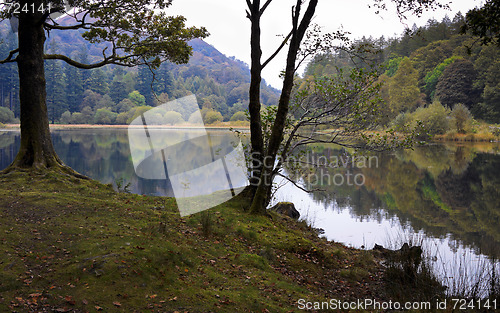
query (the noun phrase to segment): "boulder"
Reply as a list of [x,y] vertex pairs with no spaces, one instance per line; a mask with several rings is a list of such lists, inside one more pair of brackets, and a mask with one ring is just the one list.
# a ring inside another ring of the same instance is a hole
[[287,202],[281,202],[279,203],[278,203],[269,210],[271,210],[283,215],[285,215],[291,218],[298,220],[300,216],[300,214],[296,209],[293,203]]

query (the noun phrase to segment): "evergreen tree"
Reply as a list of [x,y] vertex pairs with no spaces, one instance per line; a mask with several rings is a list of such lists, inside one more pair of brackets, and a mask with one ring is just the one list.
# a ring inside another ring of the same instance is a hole
[[155,98],[154,88],[155,82],[155,75],[149,67],[145,65],[138,67],[138,74],[137,79],[136,90],[140,92],[144,96],[146,100],[146,105],[152,106]]
[[[84,64],[90,64],[87,47],[83,44],[77,53],[76,59],[81,63]],[[82,88],[85,90],[89,89],[87,84],[89,80],[90,76],[90,71],[83,69],[78,68],[83,84]]]
[[83,86],[82,71],[74,67],[69,65],[65,65],[64,68],[66,84],[65,87],[66,94],[66,98],[68,109],[71,113],[79,111],[79,106],[82,100],[84,91]]
[[109,95],[113,101],[117,103],[126,98],[128,94],[125,92],[127,91],[126,84],[122,80],[118,80],[114,79],[111,84],[109,90]]
[[[13,63],[9,64],[6,64],[0,67],[0,106],[4,106],[8,108],[15,113],[15,116],[19,116],[19,98],[18,100],[19,92],[19,81],[17,67]],[[8,33],[2,41],[0,45],[0,55],[4,57],[8,55],[9,51],[15,49],[17,46],[17,42],[16,38],[13,33]]]
[[126,84],[124,81],[124,77],[126,73],[124,69],[121,67],[116,67],[113,71],[113,77],[112,81],[109,86],[109,95],[114,102],[117,103],[126,98],[128,94]]
[[482,94],[481,97],[480,104],[471,110],[474,114],[481,117],[486,120],[496,123],[500,122],[500,49],[494,45],[483,46],[480,53],[474,64],[474,66],[478,73],[477,78],[474,84]]
[[[8,92],[10,89],[9,83],[9,79],[11,71],[11,67],[9,66],[4,66],[0,67],[0,107],[5,105],[5,99],[9,97],[7,97]],[[8,55],[9,51],[11,50],[9,46],[0,39],[0,58],[5,56]]]
[[483,92],[483,101],[480,105],[480,113],[482,113],[483,118],[493,123],[500,123],[500,83],[495,86],[486,86]]
[[[52,124],[61,117],[62,113],[68,109],[65,90],[63,68],[60,61],[54,60],[45,61],[45,70],[46,86],[47,98],[46,98],[49,120]],[[55,41],[52,41],[48,50],[51,53],[56,53],[57,47]]]
[[156,77],[157,81],[155,85],[155,92],[158,94],[165,93],[172,97],[175,86],[174,88],[174,77],[172,73],[169,68],[169,63],[165,61],[156,72]]
[[106,76],[104,72],[101,68],[91,70],[91,74],[87,81],[87,87],[91,90],[102,95],[106,94],[110,91],[109,90],[108,84],[106,80]]
[[463,26],[465,22],[465,18],[461,12],[459,11],[454,17],[451,24],[451,31],[453,35],[459,34],[461,29]]

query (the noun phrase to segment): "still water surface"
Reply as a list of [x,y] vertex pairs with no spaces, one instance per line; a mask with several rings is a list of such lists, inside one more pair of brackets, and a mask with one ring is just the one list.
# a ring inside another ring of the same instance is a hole
[[[330,161],[314,171],[294,170],[292,176],[308,190],[319,189],[312,193],[307,193],[289,183],[281,187],[274,196],[273,202],[289,201],[294,203],[304,219],[317,228],[322,228],[327,238],[353,247],[371,249],[375,243],[398,249],[403,242],[410,240],[425,245],[433,258],[436,270],[442,277],[449,277],[453,280],[468,279],[459,273],[465,267],[472,273],[500,255],[500,145],[487,143],[474,145],[438,144],[421,147],[414,150],[377,155],[377,161],[370,164],[344,164],[337,162],[332,165],[331,160],[343,160],[347,151],[335,147],[317,146],[309,149],[308,156],[317,159]],[[167,181],[141,179],[135,175],[128,142],[127,130],[121,129],[53,130],[53,140],[56,151],[62,160],[77,171],[104,183],[114,183],[118,178],[131,183],[131,191],[140,194],[173,196],[171,187]],[[0,169],[7,167],[16,155],[20,143],[20,132],[0,130]],[[232,133],[222,130],[213,130],[208,132],[216,143],[233,139]],[[358,177],[357,184],[352,180]],[[170,130],[173,135],[178,131]]]

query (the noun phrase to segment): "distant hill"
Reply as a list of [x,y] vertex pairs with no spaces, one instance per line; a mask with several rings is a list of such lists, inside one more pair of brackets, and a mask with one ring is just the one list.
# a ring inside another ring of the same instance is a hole
[[[232,57],[227,57],[214,47],[199,38],[188,42],[193,49],[193,54],[188,64],[174,64],[166,61],[154,74],[156,81],[153,82],[153,73],[146,67],[127,68],[109,65],[100,69],[88,70],[76,70],[61,61],[48,61],[46,68],[47,85],[49,97],[54,96],[47,101],[51,120],[58,121],[64,112],[77,113],[88,107],[95,113],[99,109],[105,108],[117,114],[124,112],[122,100],[129,99],[130,92],[137,91],[145,98],[145,105],[154,106],[161,102],[191,94],[196,94],[200,106],[209,110],[219,111],[227,122],[235,113],[246,110],[248,103],[248,92],[250,80],[250,71],[247,64]],[[84,40],[81,36],[82,31],[51,31],[47,37],[46,46],[47,53],[61,53],[84,63],[92,63],[102,59],[102,51],[106,44],[92,44]],[[18,84],[12,80],[18,80],[15,64],[6,66],[0,66],[0,87],[3,91],[0,95],[0,106],[7,106],[19,117]],[[0,48],[0,58],[4,57],[16,44],[16,37],[11,31],[9,21],[4,21],[0,26],[0,40],[4,40]],[[262,98],[263,105],[276,105],[280,92],[262,81]],[[70,23],[63,18],[59,22],[64,25]],[[87,109],[87,117],[91,116]],[[56,72],[63,73],[59,76]]]
[[[195,39],[189,43],[193,49],[193,55],[188,64],[174,65],[176,64],[169,64],[171,71],[176,79],[183,78],[187,83],[191,79],[202,78],[206,80],[213,79],[216,84],[224,86],[226,93],[225,97],[227,105],[231,107],[236,104],[242,104],[246,107],[248,104],[248,93],[250,81],[250,73],[249,66],[245,63],[233,57],[227,57],[212,46],[200,39]],[[269,85],[263,79],[262,83],[261,100],[264,105],[276,105],[278,101],[279,91]],[[203,93],[202,88],[196,88],[189,90],[196,94]]]

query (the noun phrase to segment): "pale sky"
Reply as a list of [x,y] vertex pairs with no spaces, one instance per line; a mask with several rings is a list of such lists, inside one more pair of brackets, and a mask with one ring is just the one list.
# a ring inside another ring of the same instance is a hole
[[[403,23],[398,19],[393,7],[377,15],[374,8],[367,7],[374,1],[366,0],[321,0],[318,5],[313,22],[321,26],[327,32],[337,31],[341,27],[351,33],[351,38],[355,39],[364,36],[380,37],[382,34],[386,37],[394,37],[399,35],[404,31],[405,25],[410,27],[415,23],[419,26],[425,25],[428,19],[434,18],[439,21],[447,14],[451,19],[460,10],[464,15],[470,9],[482,4],[483,0],[453,0],[450,4],[451,11],[442,10],[427,12],[420,18],[409,16],[407,21]],[[186,17],[189,26],[205,26],[211,35],[204,40],[227,56],[234,56],[250,65],[250,22],[246,17],[245,9],[247,8],[245,0],[174,0],[172,5],[168,10],[169,15],[182,15]],[[291,8],[296,0],[274,0],[262,18],[262,33],[263,61],[278,47],[281,41],[279,35],[287,34],[290,30]],[[265,80],[274,87],[281,89],[281,80],[278,76],[284,65],[286,53],[282,52],[274,61],[267,66],[263,73]]]

